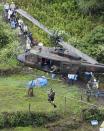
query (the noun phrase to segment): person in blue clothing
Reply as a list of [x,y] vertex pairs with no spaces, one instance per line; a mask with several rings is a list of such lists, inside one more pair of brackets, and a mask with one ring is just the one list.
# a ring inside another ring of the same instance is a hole
[[16,28],[16,21],[15,20],[11,20],[11,24],[10,22],[11,26],[11,28],[14,29]]
[[75,81],[77,80],[77,78],[78,75],[77,74],[68,74],[68,83],[71,83],[73,86],[74,82]]

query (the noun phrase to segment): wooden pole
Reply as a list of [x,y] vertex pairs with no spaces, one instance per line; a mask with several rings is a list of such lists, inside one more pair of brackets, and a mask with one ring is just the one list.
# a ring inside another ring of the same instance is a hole
[[31,111],[31,104],[29,102],[29,114]]
[[66,113],[66,95],[65,98],[65,108],[64,112]]

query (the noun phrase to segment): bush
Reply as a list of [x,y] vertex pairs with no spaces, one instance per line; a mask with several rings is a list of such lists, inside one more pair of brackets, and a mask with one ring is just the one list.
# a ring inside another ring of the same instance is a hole
[[96,13],[94,14],[99,13],[104,11],[104,10],[103,6],[104,8],[104,1],[102,0],[76,0],[76,1],[78,4],[79,8],[83,13],[87,14],[91,13],[93,14]]
[[104,26],[99,25],[99,26],[96,27],[92,30],[87,39],[87,42],[90,44],[104,44]]
[[94,108],[87,109],[83,112],[83,116],[84,120],[91,121],[91,120],[95,120],[102,121],[104,117],[104,112],[103,111],[96,108],[96,107],[92,107]]
[[0,48],[2,48],[6,46],[9,42],[9,38],[5,33],[1,31],[0,34]]
[[15,112],[11,113],[5,112],[1,114],[0,115],[0,128],[10,127],[25,126],[30,126],[28,125],[37,126],[41,126],[49,122],[54,122],[54,121],[59,119],[60,118],[56,113],[52,113],[48,114],[40,113],[30,112],[32,113],[26,112]]

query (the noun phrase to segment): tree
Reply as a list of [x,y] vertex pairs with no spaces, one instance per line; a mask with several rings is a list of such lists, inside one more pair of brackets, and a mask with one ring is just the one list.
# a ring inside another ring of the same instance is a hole
[[0,48],[1,48],[8,44],[9,43],[9,39],[7,35],[5,34],[3,33],[5,32],[0,31]]
[[85,14],[89,14],[92,13],[90,14],[99,13],[103,11],[104,11],[104,0],[76,0],[76,1],[78,5],[80,10]]

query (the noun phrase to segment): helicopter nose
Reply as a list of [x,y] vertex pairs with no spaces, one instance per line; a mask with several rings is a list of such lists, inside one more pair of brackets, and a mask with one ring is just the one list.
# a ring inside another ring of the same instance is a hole
[[17,60],[19,60],[21,62],[25,62],[25,56],[26,55],[22,54],[17,56]]

